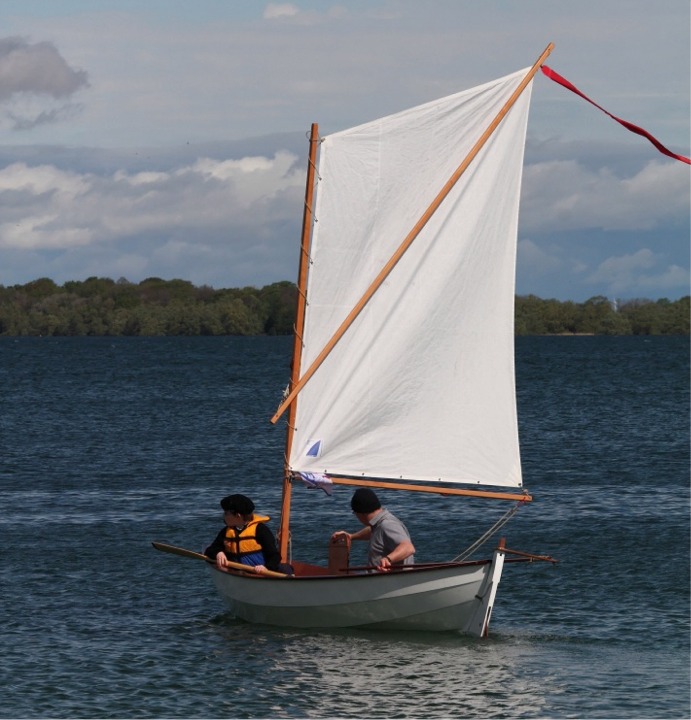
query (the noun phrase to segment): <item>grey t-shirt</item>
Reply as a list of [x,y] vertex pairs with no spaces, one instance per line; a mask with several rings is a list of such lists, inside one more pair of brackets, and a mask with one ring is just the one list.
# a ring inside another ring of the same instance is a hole
[[[372,530],[368,551],[368,563],[373,566],[378,565],[381,558],[389,554],[403,541],[412,541],[405,525],[384,507],[375,517],[370,525]],[[402,561],[404,565],[414,564],[414,554]]]

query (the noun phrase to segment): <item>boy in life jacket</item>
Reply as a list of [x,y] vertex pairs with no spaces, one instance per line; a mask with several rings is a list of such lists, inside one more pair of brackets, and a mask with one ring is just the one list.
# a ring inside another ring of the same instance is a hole
[[280,563],[280,556],[273,533],[266,524],[271,518],[254,514],[254,504],[250,498],[240,494],[225,496],[220,503],[224,513],[225,526],[218,534],[210,546],[205,550],[204,554],[215,561],[219,570],[228,567],[228,561],[247,565],[258,573],[268,570],[289,573],[293,572],[291,566]]

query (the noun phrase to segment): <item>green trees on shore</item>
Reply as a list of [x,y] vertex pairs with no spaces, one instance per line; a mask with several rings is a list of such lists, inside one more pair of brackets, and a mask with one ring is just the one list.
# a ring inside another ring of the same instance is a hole
[[291,282],[276,283],[260,289],[252,288],[215,290],[207,286],[196,287],[187,281],[177,279],[168,281],[157,278],[149,278],[137,284],[121,279],[116,282],[107,278],[91,277],[84,281],[70,281],[61,286],[44,277],[21,286],[0,287],[0,336],[165,336],[291,334],[295,302],[295,288]]
[[[41,278],[26,284],[7,287],[0,285],[0,336],[126,336],[227,335],[292,334],[296,291],[294,283],[283,281],[260,288],[222,289],[216,290],[208,286],[196,287],[186,280],[149,278],[137,284],[122,278],[116,281],[106,278],[91,277],[84,281],[71,281],[59,286],[48,278]],[[532,295],[516,297],[516,335],[568,334],[649,335],[689,335],[690,296],[676,300],[631,300],[616,305],[600,295],[582,303],[543,300]]]
[[615,302],[603,296],[596,296],[581,304],[569,301],[543,300],[531,295],[516,298],[515,319],[516,335],[575,334],[616,335],[689,335],[690,315],[690,297],[686,296],[676,301],[639,299]]

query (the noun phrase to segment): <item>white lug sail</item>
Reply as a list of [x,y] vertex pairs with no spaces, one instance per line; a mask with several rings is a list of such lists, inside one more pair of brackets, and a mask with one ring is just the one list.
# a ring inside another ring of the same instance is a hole
[[[522,484],[515,399],[513,310],[519,197],[531,85],[529,85],[359,316],[299,394],[295,431],[289,462],[291,470],[361,477],[518,487]],[[303,368],[310,365],[526,75],[525,69],[498,80],[370,123],[324,137],[321,143],[302,363]]]

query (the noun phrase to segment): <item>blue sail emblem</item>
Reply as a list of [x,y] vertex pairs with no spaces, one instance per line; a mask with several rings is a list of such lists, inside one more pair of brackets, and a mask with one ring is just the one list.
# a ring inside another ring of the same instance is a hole
[[310,446],[306,453],[306,457],[314,457],[316,458],[320,456],[321,444],[321,440],[318,440]]

